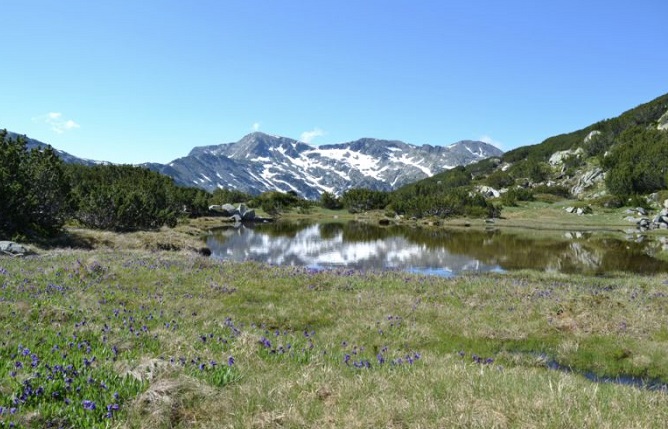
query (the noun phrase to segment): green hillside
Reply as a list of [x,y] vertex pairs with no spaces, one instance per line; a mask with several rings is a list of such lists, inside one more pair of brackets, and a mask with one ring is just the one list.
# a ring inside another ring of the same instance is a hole
[[502,157],[489,159],[443,172],[427,179],[405,186],[392,194],[391,206],[397,213],[409,215],[447,215],[451,210],[458,214],[472,214],[461,210],[443,209],[444,201],[458,200],[460,206],[478,206],[473,211],[495,211],[488,199],[485,204],[475,197],[473,190],[482,191],[488,197],[501,189],[503,194],[497,197],[498,205],[513,205],[516,201],[537,198],[614,198],[622,202],[635,195],[642,195],[664,190],[668,187],[668,93],[649,102],[629,110],[614,118],[603,120],[580,130],[551,137],[539,144],[521,147],[505,153]]

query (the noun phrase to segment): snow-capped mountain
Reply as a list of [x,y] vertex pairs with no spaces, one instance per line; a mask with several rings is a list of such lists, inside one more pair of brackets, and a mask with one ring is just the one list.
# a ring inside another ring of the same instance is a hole
[[272,190],[293,191],[306,198],[317,199],[325,191],[338,195],[350,188],[365,188],[379,190],[391,190],[459,165],[464,165],[489,157],[500,156],[503,152],[494,146],[478,141],[461,141],[446,147],[425,145],[417,146],[402,142],[365,138],[346,143],[315,147],[293,139],[256,132],[244,137],[237,142],[210,146],[196,147],[185,157],[177,159],[166,165],[158,164],[145,164],[145,166],[174,178],[176,183],[187,186],[197,186],[211,191],[217,188],[231,188],[254,194]]

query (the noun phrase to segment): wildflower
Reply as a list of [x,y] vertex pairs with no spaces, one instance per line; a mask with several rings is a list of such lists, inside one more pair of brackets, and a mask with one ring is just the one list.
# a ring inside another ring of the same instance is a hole
[[83,400],[82,405],[84,409],[89,410],[94,410],[96,409],[96,405],[94,401],[88,400]]
[[234,365],[235,364],[235,360],[233,356],[229,356],[229,357],[227,362],[230,367]]

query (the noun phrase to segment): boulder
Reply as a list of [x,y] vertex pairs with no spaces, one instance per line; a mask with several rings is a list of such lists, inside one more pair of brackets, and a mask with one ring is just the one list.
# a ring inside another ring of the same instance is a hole
[[247,210],[243,213],[242,218],[243,221],[251,221],[255,220],[256,216],[255,211],[252,209],[248,210]]
[[229,218],[234,221],[236,223],[241,223],[242,219],[242,217],[237,213],[236,213]]
[[668,199],[666,199],[665,201],[664,199],[663,206],[664,208],[668,209]]
[[646,216],[647,214],[646,210],[645,209],[641,207],[637,207],[636,209],[635,207],[635,211],[642,216]]
[[221,205],[210,205],[209,207],[209,211],[220,212],[221,212],[222,208]]
[[478,188],[478,192],[487,198],[496,198],[500,197],[501,193],[497,190],[491,187],[487,186],[479,186]]
[[222,210],[229,216],[231,216],[236,213],[236,209],[237,210],[232,204],[227,203],[222,205]]
[[576,212],[576,208],[571,206],[565,208],[565,211],[569,213],[574,213]]
[[593,138],[601,134],[601,132],[597,130],[593,130],[595,131],[592,131],[585,137],[584,142],[585,144],[590,142]]
[[27,248],[19,244],[12,241],[0,241],[0,255],[23,256],[31,253]]
[[584,154],[584,150],[582,148],[578,148],[574,150],[559,151],[552,154],[548,161],[550,165],[555,166],[559,165],[564,163],[566,159],[571,157],[575,157],[579,158]]

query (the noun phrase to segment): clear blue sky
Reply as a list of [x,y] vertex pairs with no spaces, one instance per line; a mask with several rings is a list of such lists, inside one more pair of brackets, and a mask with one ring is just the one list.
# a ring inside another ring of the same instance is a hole
[[613,116],[668,92],[668,0],[587,0],[535,1],[307,0],[3,0],[0,6],[2,21],[0,84],[0,127],[32,137],[81,157],[121,163],[167,162],[187,154],[193,146],[233,142],[254,130],[305,140],[315,145],[344,142],[363,137],[397,139],[414,144],[446,145],[462,139],[483,139],[505,149],[538,143],[550,136],[578,129]]

